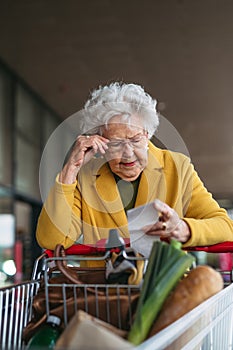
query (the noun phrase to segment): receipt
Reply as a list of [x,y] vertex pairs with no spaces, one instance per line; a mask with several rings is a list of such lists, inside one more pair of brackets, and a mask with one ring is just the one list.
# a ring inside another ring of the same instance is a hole
[[128,226],[130,234],[130,243],[131,247],[141,254],[148,259],[150,254],[154,241],[161,239],[159,237],[155,236],[146,235],[143,230],[144,226],[153,224],[158,221],[159,215],[154,206],[153,202],[127,211],[128,222]]

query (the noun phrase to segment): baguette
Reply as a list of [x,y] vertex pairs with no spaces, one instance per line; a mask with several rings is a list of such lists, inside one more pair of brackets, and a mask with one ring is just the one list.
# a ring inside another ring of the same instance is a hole
[[220,273],[215,270],[211,267],[206,265],[200,265],[190,271],[188,275],[180,281],[175,288],[168,297],[165,302],[162,308],[160,313],[154,323],[149,333],[149,337],[154,335],[169,325],[174,322],[185,314],[193,309],[201,303],[215,294],[222,290],[224,285],[222,277]]

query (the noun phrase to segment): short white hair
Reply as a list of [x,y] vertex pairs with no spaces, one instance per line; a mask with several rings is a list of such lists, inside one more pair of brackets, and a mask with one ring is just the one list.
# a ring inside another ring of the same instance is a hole
[[83,112],[83,116],[81,124],[82,133],[101,134],[101,126],[107,126],[110,119],[116,115],[120,115],[130,121],[130,116],[137,114],[142,124],[142,126],[148,133],[150,139],[158,128],[159,122],[158,112],[156,110],[157,101],[144,91],[144,88],[140,85],[115,82],[105,86],[101,86],[93,91],[90,97],[85,104]]

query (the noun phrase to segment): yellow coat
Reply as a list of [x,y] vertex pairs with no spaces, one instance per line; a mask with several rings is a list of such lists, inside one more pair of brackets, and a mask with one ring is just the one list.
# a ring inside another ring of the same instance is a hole
[[[118,228],[122,237],[129,237],[127,219],[114,178],[108,166],[103,159],[94,159],[80,169],[77,182],[71,185],[64,185],[56,181],[43,208],[38,221],[37,232],[37,239],[40,246],[44,248],[53,249],[59,243],[63,244],[66,248],[74,243],[83,232],[84,243],[91,244],[103,238],[108,238],[109,228]],[[180,217],[188,223],[191,231],[191,239],[183,246],[209,245],[228,240],[233,241],[233,222],[227,215],[226,211],[221,208],[204,186],[190,162],[189,158],[179,153],[159,149],[150,143],[149,147],[148,164],[142,173],[137,196],[135,206],[146,204],[158,198],[176,210]]]

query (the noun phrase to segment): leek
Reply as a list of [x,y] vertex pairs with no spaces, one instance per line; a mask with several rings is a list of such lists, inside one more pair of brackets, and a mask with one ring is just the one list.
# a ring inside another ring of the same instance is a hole
[[177,283],[194,261],[194,257],[190,254],[188,254],[181,250],[181,245],[179,242],[172,240],[170,244],[158,241],[154,242],[148,263],[140,296],[138,303],[134,321],[128,335],[128,340],[135,345],[138,345],[145,340],[164,302]]

